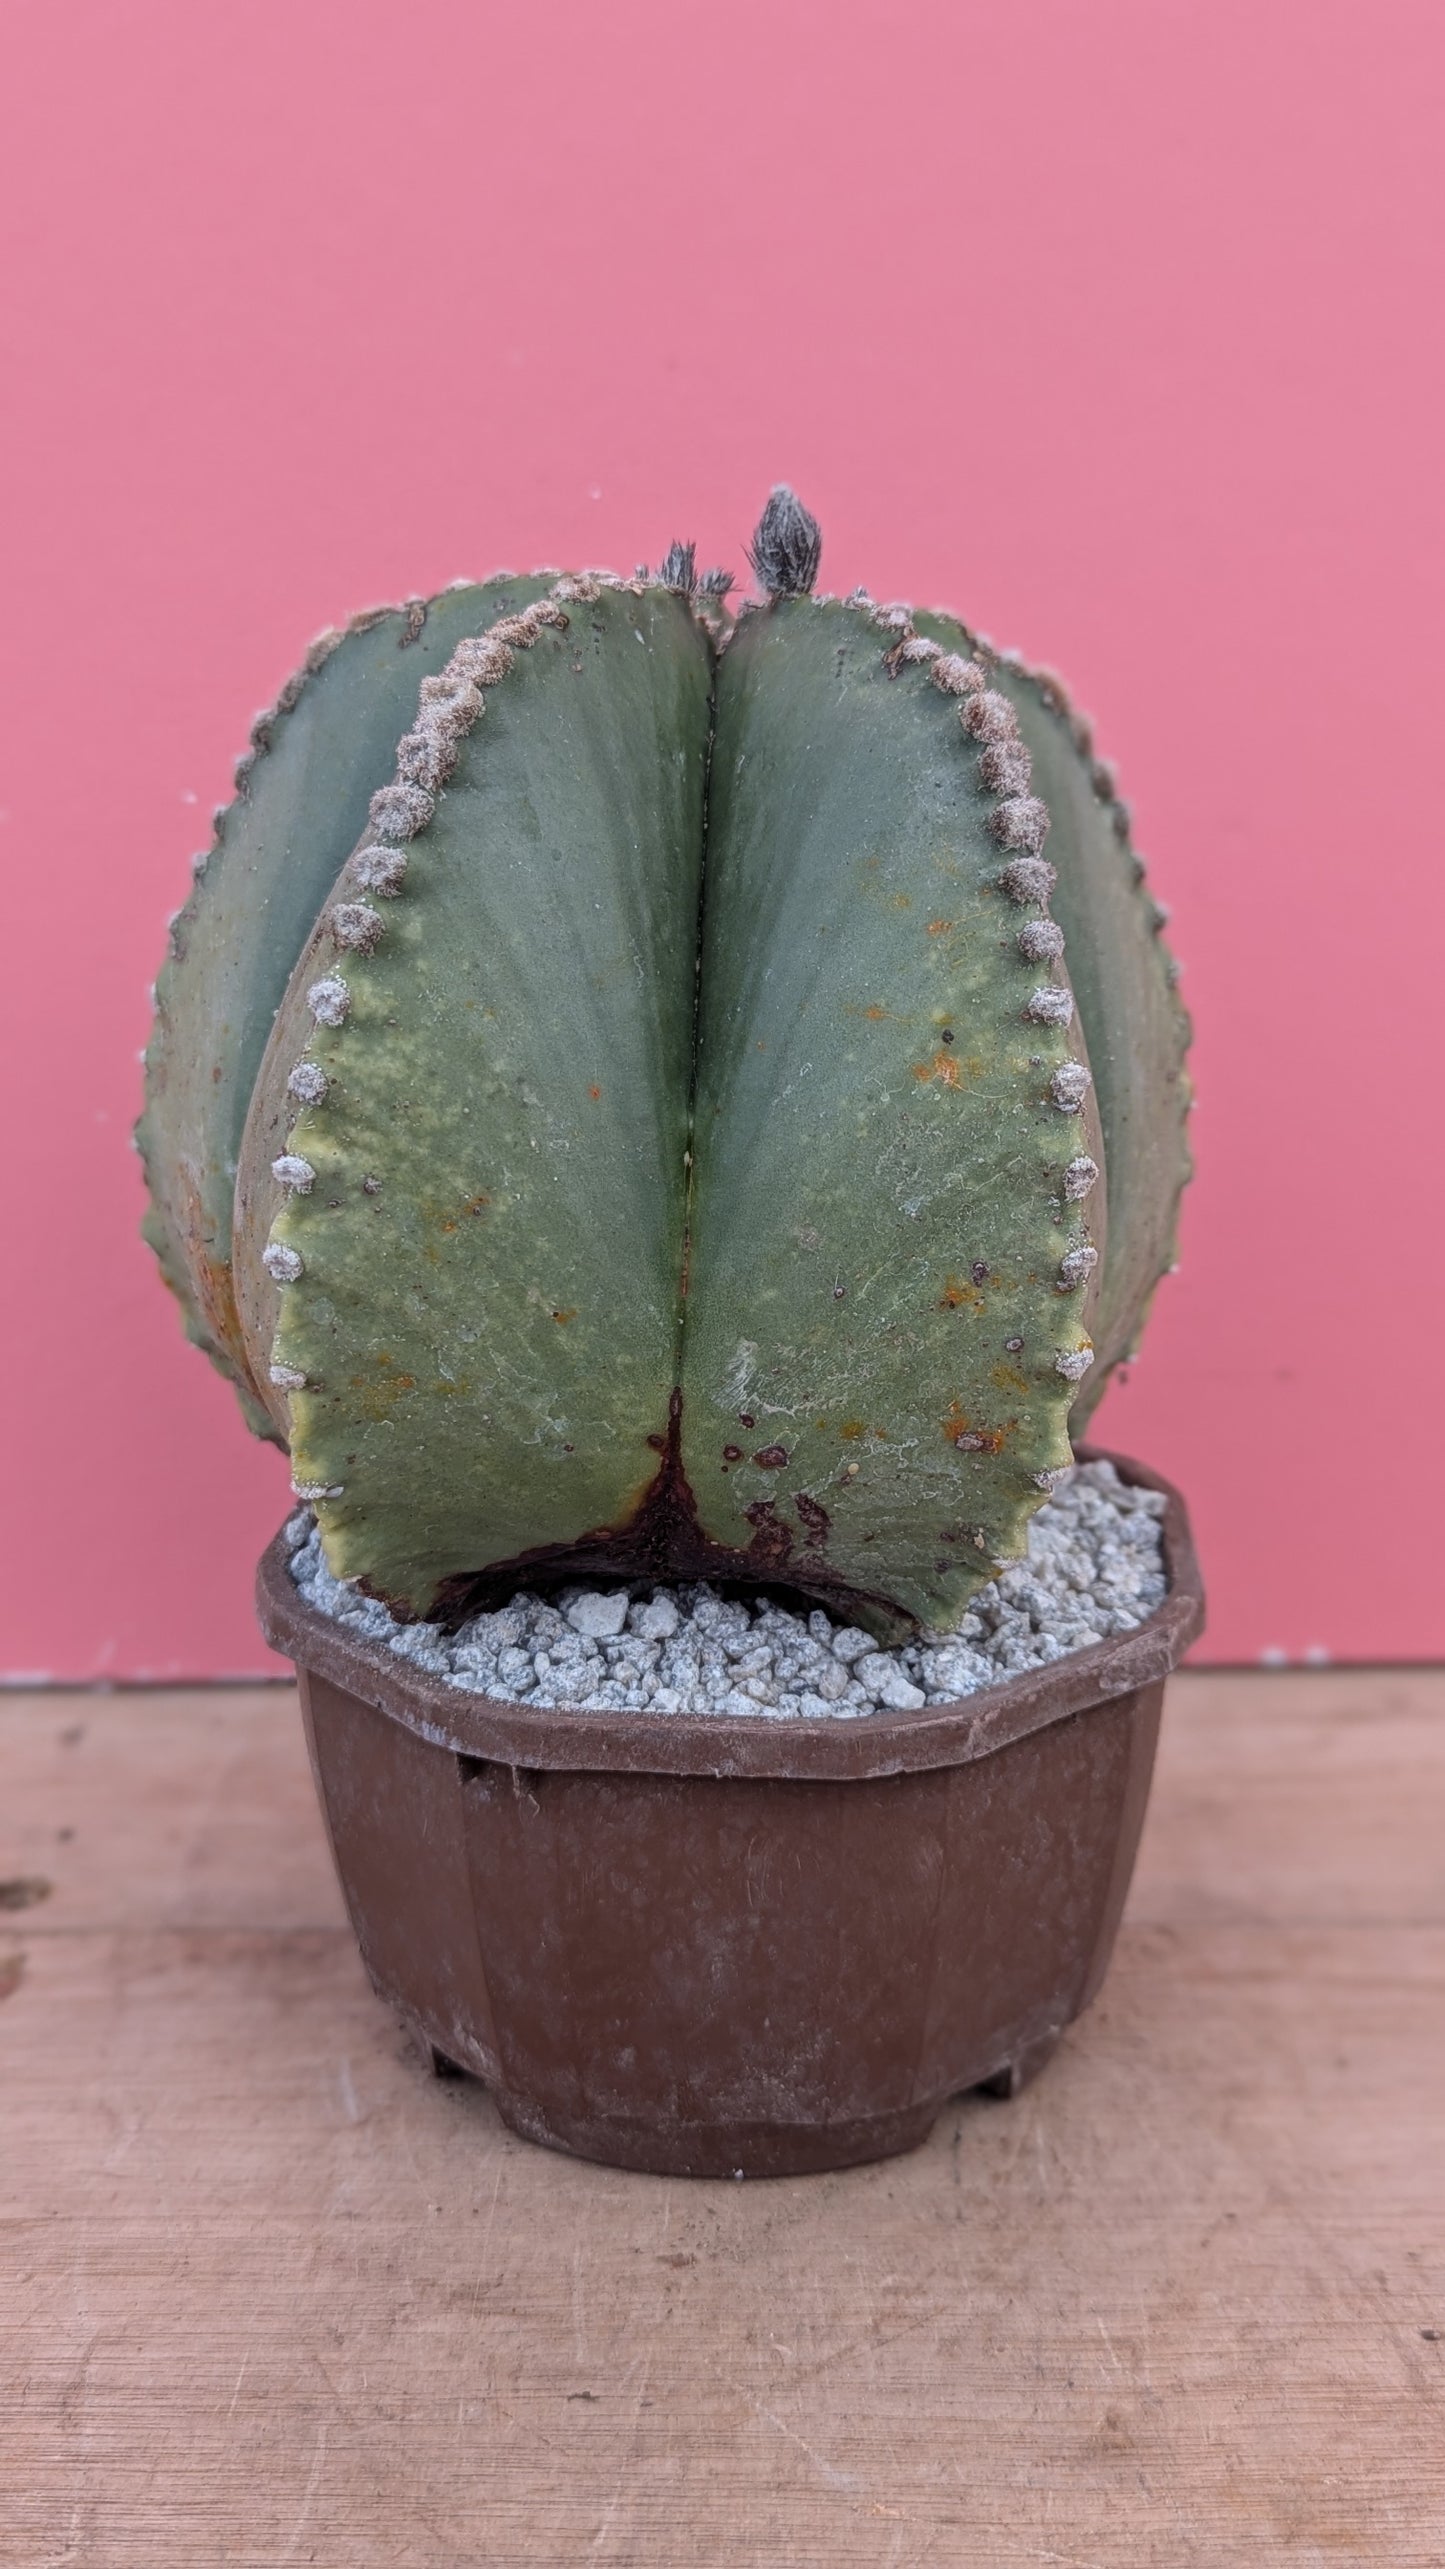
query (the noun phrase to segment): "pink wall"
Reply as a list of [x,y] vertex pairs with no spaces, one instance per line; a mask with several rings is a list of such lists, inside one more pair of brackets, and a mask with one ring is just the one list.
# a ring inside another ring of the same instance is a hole
[[1436,0],[914,0],[551,0],[548,6],[366,0],[81,0],[11,21],[0,167],[9,276],[5,775],[8,1203],[2,1667],[72,1676],[254,1671],[268,1663],[249,1616],[251,1560],[286,1500],[280,1459],[248,1442],[224,1388],[188,1348],[135,1235],[141,1191],[128,1149],[149,978],[248,721],[317,627],[358,605],[506,563],[653,558],[676,531],[732,563],[770,481],[792,477],[825,521],[827,585],[954,602],[996,636],[1063,667],[1121,763],[1199,1020],[1197,1153],[1182,1272],[1162,1293],[1141,1367],[1108,1401],[1106,1428],[1187,1485],[1213,1586],[1212,1655],[1430,1656],[1445,1647],[1436,1473],[1442,1452],[1441,862],[1427,806],[1439,705],[1441,114],[1445,21]]

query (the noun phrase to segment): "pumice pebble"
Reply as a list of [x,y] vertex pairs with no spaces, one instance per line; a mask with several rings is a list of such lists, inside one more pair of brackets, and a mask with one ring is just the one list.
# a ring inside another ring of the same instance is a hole
[[846,1719],[949,1703],[1141,1624],[1165,1601],[1161,1493],[1122,1481],[1111,1462],[1101,1460],[1066,1468],[1028,1528],[1028,1553],[978,1592],[952,1632],[933,1633],[890,1650],[817,1608],[796,1612],[771,1599],[725,1597],[705,1583],[677,1586],[578,1583],[547,1599],[525,1590],[449,1635],[427,1622],[398,1623],[381,1604],[331,1576],[312,1515],[300,1510],[287,1525],[292,1577],[312,1608],[461,1690],[544,1706],[603,1712],[704,1713],[769,1720]]

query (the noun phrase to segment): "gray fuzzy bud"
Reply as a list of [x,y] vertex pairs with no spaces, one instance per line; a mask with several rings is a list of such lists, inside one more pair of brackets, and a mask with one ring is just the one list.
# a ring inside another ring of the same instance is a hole
[[479,688],[499,683],[511,670],[514,660],[512,650],[493,632],[467,639],[457,646],[445,674],[454,675]]
[[433,819],[435,807],[433,797],[419,786],[398,782],[379,789],[371,798],[369,809],[371,825],[383,838],[403,839],[417,835]]
[[787,485],[777,485],[770,494],[748,549],[748,558],[761,587],[773,596],[807,594],[815,585],[821,557],[821,533],[819,525]]
[[[316,675],[339,647],[345,638],[344,632],[337,628],[325,628],[309,645],[304,656],[303,669],[307,675]],[[362,616],[353,619],[352,629],[364,628],[366,619]],[[374,611],[378,620],[389,611],[383,608]]]
[[319,1063],[304,1057],[295,1064],[288,1078],[287,1086],[290,1094],[303,1104],[314,1106],[323,1102],[329,1091],[329,1078]]
[[385,898],[394,898],[400,895],[407,871],[408,857],[405,849],[371,844],[354,853],[347,866],[348,879],[359,888]]
[[989,742],[984,748],[979,764],[981,780],[993,792],[1014,797],[1025,793],[1032,779],[1032,763],[1030,754],[1021,740]]
[[274,1386],[290,1391],[306,1388],[307,1377],[304,1372],[294,1367],[275,1362],[269,1369],[269,1379]]
[[1093,1159],[1086,1155],[1078,1155],[1068,1164],[1063,1173],[1063,1194],[1066,1201],[1078,1202],[1086,1198],[1097,1182],[1099,1170]]
[[437,717],[437,709],[427,708],[421,721],[398,742],[396,757],[398,777],[404,782],[433,794],[444,784],[456,762],[459,738],[465,724],[450,725]]
[[1097,1248],[1088,1242],[1080,1242],[1070,1249],[1061,1261],[1059,1272],[1059,1282],[1061,1289],[1072,1292],[1083,1285],[1098,1265],[1099,1255]]
[[473,720],[481,710],[483,701],[473,681],[450,665],[446,670],[422,680],[419,695],[419,705],[429,713],[445,717],[456,711]]
[[521,649],[531,649],[547,626],[566,628],[569,620],[562,608],[550,600],[538,600],[516,616],[500,618],[490,629],[485,639]]
[[1036,964],[1056,960],[1064,951],[1065,940],[1062,928],[1051,918],[1027,921],[1017,934],[1017,949],[1028,962]]
[[297,1281],[304,1272],[304,1262],[296,1251],[282,1243],[272,1242],[263,1250],[261,1263],[273,1282],[281,1284]]
[[997,691],[985,688],[966,697],[960,709],[960,720],[965,731],[971,738],[991,742],[1014,741],[1018,736],[1017,718],[1010,701]]
[[1056,1351],[1053,1367],[1065,1380],[1078,1383],[1095,1361],[1094,1351],[1090,1345],[1076,1349]]
[[345,981],[334,975],[322,977],[307,990],[307,1002],[315,1021],[337,1028],[345,1021],[350,1005],[350,991]]
[[1043,985],[1032,991],[1025,1013],[1031,1021],[1056,1027],[1066,1027],[1071,1023],[1074,1012],[1074,1001],[1071,991],[1065,987],[1054,985]]
[[380,914],[364,902],[334,904],[329,914],[328,923],[333,939],[339,947],[368,954],[374,951],[382,936],[385,924]]
[[1046,805],[1034,796],[1014,796],[998,804],[990,814],[988,826],[995,839],[1006,848],[1037,854],[1041,849],[1050,824],[1050,817]]
[[1004,870],[999,879],[999,888],[1018,905],[1042,904],[1048,900],[1057,880],[1056,870],[1050,862],[1040,856],[1023,855],[1016,858]]
[[322,1500],[340,1498],[344,1493],[344,1485],[328,1485],[313,1483],[298,1483],[293,1480],[291,1487],[293,1496],[299,1500],[310,1503]]
[[275,1158],[271,1164],[272,1175],[276,1182],[289,1192],[300,1194],[309,1193],[314,1184],[316,1173],[309,1161],[295,1154],[286,1153]]
[[1048,710],[1067,720],[1073,710],[1065,683],[1056,671],[1046,666],[1037,665],[1029,672],[1041,701]]
[[933,683],[946,693],[960,697],[976,695],[986,689],[986,674],[981,664],[975,660],[964,658],[957,654],[943,654],[935,661],[930,672]]
[[1080,1111],[1085,1097],[1092,1084],[1092,1077],[1085,1065],[1075,1061],[1068,1061],[1056,1067],[1049,1084],[1049,1093],[1052,1103],[1063,1112],[1072,1114]]

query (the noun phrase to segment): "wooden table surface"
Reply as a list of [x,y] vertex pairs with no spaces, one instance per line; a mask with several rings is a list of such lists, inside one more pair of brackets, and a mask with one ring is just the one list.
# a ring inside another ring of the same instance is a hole
[[330,1872],[289,1689],[11,1697],[0,1702],[0,1953],[0,2561],[28,2569],[177,2569],[319,2563],[330,2569],[802,2564],[802,2569],[1170,2569],[1445,2561],[1445,1671],[1191,1676],[1174,1682],[1141,1866],[1109,1984],[1038,2084],[1015,2101],[960,2100],[912,2158],[832,2177],[745,2185],[645,2179],[567,2161],[509,2137],[479,2085],[435,2080],[365,1984]]

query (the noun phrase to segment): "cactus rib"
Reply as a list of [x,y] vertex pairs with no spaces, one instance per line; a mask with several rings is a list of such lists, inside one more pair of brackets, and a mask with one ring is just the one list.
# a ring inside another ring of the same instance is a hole
[[1074,1407],[1075,1431],[1080,1433],[1100,1401],[1113,1367],[1136,1351],[1156,1282],[1176,1263],[1179,1202],[1192,1168],[1185,1133],[1193,1093],[1184,1067],[1191,1026],[1177,995],[1178,970],[1161,933],[1167,915],[1147,897],[1145,864],[1132,845],[1132,818],[1110,763],[1098,755],[1091,721],[1075,709],[1059,676],[1010,653],[999,655],[997,683],[1010,697],[1052,800],[1067,814],[1078,861],[1059,884],[1057,900],[1074,956],[1076,996],[1087,1025],[1110,1183],[1111,1246],[1098,1312],[1097,1363]]
[[271,706],[252,725],[250,747],[236,769],[236,800],[217,813],[212,848],[196,861],[191,895],[171,926],[168,955],[157,982],[156,1019],[146,1057],[146,1107],[136,1131],[151,1198],[144,1231],[179,1302],[186,1332],[237,1387],[250,1425],[274,1437],[262,1383],[251,1375],[235,1305],[231,1272],[233,1187],[242,1129],[269,1028],[295,960],[347,849],[354,844],[369,794],[388,774],[422,680],[486,614],[527,604],[538,582],[504,578],[481,585],[460,583],[430,599],[368,610],[314,642]]
[[[315,1502],[334,1558],[413,1610],[490,1562],[629,1518],[656,1475],[677,1365],[681,1198],[708,705],[708,644],[687,603],[666,587],[575,579],[458,646],[417,720],[436,737],[429,813],[376,791],[365,842],[407,845],[410,860],[376,937],[345,951],[347,1006],[335,1023],[307,1005],[335,950],[334,902],[326,904],[278,1015],[243,1144],[237,1191],[237,1292],[253,1359],[306,1377],[267,1388],[304,1481],[338,1495]],[[312,1194],[279,1193],[271,1166],[284,1144],[316,1167]],[[298,1104],[292,1083],[307,1062],[326,1080],[323,1096]],[[658,747],[651,773],[632,755],[651,733]]]
[[[1037,1027],[1038,969],[999,928],[999,824],[1029,779],[1013,713],[973,660],[920,648],[909,609],[854,601],[888,648],[861,646],[848,606],[789,598],[745,622],[720,671],[703,949],[692,1283],[683,1370],[682,1455],[704,1529],[769,1574],[823,1595],[836,1580],[878,1630],[947,1617],[999,1559],[1019,1550],[1043,1473],[1067,1461],[1068,1385],[1057,1362],[1088,1355],[1087,1311],[1096,1252],[1065,1193],[1072,1144],[1055,1128],[1046,1083],[1067,1061],[1059,1010]],[[1014,745],[1003,793],[990,787],[976,744],[985,735]]]

